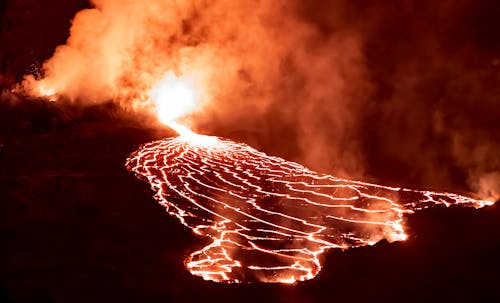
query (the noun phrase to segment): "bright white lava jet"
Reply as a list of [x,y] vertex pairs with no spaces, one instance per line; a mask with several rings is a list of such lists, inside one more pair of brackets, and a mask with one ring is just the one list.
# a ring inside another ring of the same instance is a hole
[[214,144],[214,137],[201,135],[194,132],[186,126],[176,121],[179,118],[193,111],[198,105],[198,100],[200,96],[194,84],[184,77],[177,77],[172,72],[168,72],[149,93],[150,99],[154,102],[157,115],[159,121],[173,129],[182,137],[187,140],[201,144]]
[[183,78],[175,76],[172,72],[168,72],[149,93],[150,98],[155,104],[157,114],[159,121],[169,126],[173,125],[174,130],[186,131],[181,129],[180,124],[175,123],[176,119],[193,111],[197,105],[198,94],[193,85]]

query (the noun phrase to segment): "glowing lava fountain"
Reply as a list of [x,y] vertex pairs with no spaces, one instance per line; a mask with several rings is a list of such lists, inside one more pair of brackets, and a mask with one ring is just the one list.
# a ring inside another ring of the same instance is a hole
[[403,215],[432,206],[457,204],[479,208],[494,202],[473,199],[454,194],[389,187],[342,179],[312,171],[296,163],[262,153],[245,144],[220,138],[195,134],[184,128],[180,136],[145,144],[128,158],[126,167],[140,178],[149,182],[156,194],[155,198],[174,216],[197,234],[212,238],[212,243],[190,255],[185,264],[190,272],[205,279],[220,282],[248,282],[255,281],[292,283],[313,278],[321,269],[319,255],[332,247],[344,249],[373,244],[383,239],[390,241],[406,240],[403,225]]

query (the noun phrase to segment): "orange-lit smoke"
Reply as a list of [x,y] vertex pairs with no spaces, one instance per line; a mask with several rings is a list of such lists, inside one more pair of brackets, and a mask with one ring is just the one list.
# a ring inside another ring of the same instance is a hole
[[[196,16],[204,11],[213,17],[208,6],[214,6],[219,13],[230,1],[220,1],[210,5],[202,1],[197,2],[183,1],[152,1],[145,4],[141,1],[92,0],[93,8],[80,11],[73,19],[70,34],[66,44],[58,47],[52,57],[43,64],[45,78],[36,81],[32,75],[27,75],[23,86],[33,94],[53,98],[59,96],[84,103],[95,103],[113,100],[135,108],[147,107],[148,103],[154,103],[156,110],[160,111],[160,120],[174,118],[169,116],[185,114],[195,108],[194,99],[208,103],[212,91],[234,74],[234,58],[220,45],[226,37],[218,37],[211,33],[191,33],[189,27],[194,17],[201,23],[192,30],[202,31],[210,20],[199,20]],[[179,104],[185,101],[189,102],[183,110]],[[181,100],[171,100],[180,96]]]
[[[301,140],[298,145],[301,162],[323,170],[329,170],[335,166],[338,174],[361,172],[357,142],[351,138],[355,128],[353,117],[361,105],[359,99],[349,97],[361,90],[358,84],[364,82],[360,37],[356,32],[342,33],[327,37],[299,16],[300,8],[291,1],[235,1],[227,0],[205,1],[150,1],[145,5],[143,1],[91,0],[94,8],[80,11],[73,20],[69,39],[66,44],[58,47],[53,56],[44,64],[45,78],[37,82],[32,76],[27,76],[25,86],[42,95],[56,95],[91,103],[113,100],[134,108],[151,108],[151,91],[165,77],[194,80],[197,93],[196,119],[193,123],[201,127],[216,127],[232,131],[236,124],[249,128],[269,129],[271,124],[293,126]],[[330,121],[327,132],[323,132],[325,119]],[[274,116],[271,122],[263,113],[268,113]],[[280,112],[273,115],[278,103]],[[325,146],[336,146],[325,151]]]
[[[467,146],[488,144],[489,154],[498,161],[498,147],[489,145],[491,138],[484,138],[480,143],[456,145],[431,144],[429,136],[443,136],[446,140],[465,133],[456,127],[462,123],[446,116],[464,94],[455,97],[453,87],[476,87],[486,75],[482,74],[468,83],[467,68],[458,66],[463,56],[452,57],[437,51],[440,39],[414,8],[404,3],[389,7],[383,5],[353,4],[349,1],[311,1],[303,4],[299,1],[205,0],[183,1],[158,0],[148,1],[91,0],[93,8],[80,11],[74,18],[67,43],[57,48],[53,56],[43,65],[45,77],[38,81],[28,75],[23,85],[35,93],[53,99],[61,97],[87,103],[114,101],[136,110],[147,110],[159,114],[161,121],[182,118],[182,123],[199,130],[240,140],[316,170],[346,177],[363,178],[367,162],[380,162],[378,158],[370,156],[376,148],[388,159],[394,159],[393,171],[415,170],[409,180],[419,182],[419,186],[453,186],[451,169],[440,169],[443,151],[474,180],[469,185],[482,192],[493,191],[484,184],[498,184],[500,180],[492,178],[500,165],[484,166],[486,154],[469,162]],[[440,12],[447,12],[457,18],[466,7],[458,7],[445,1],[448,5],[436,6],[429,18],[442,19]],[[456,80],[441,95],[432,93],[437,89],[428,83],[441,83],[440,73]],[[444,117],[442,131],[430,130],[433,110]],[[386,35],[387,30],[400,27],[405,29],[403,42],[397,40],[400,34]],[[416,43],[417,47],[405,48],[407,38]],[[470,98],[472,104],[479,93],[472,91]],[[371,129],[370,138],[365,138],[366,129]],[[472,133],[463,140],[479,137]]]

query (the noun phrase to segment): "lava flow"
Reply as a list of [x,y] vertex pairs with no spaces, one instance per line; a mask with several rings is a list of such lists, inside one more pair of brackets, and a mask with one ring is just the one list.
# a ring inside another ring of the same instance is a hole
[[211,238],[212,243],[191,254],[185,262],[187,269],[193,274],[216,282],[249,282],[254,281],[292,283],[313,278],[321,269],[320,254],[331,248],[343,249],[374,244],[380,240],[399,241],[407,239],[403,224],[403,216],[431,206],[457,204],[479,208],[494,203],[453,194],[389,187],[342,179],[312,171],[296,163],[262,153],[245,144],[216,137],[200,135],[172,124],[182,135],[146,144],[128,158],[126,167],[140,178],[148,181],[156,193],[155,198],[174,216],[197,234]]

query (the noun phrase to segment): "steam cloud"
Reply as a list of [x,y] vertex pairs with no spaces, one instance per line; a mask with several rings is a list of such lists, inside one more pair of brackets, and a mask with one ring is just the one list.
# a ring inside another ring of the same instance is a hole
[[[201,107],[192,117],[194,127],[211,133],[243,139],[254,146],[304,164],[313,169],[356,178],[365,177],[367,171],[374,171],[379,163],[389,163],[384,178],[396,180],[402,176],[418,185],[441,187],[467,187],[459,180],[468,179],[468,186],[483,196],[498,197],[500,178],[500,150],[498,133],[487,129],[498,129],[499,59],[500,41],[483,36],[485,32],[496,34],[493,4],[487,1],[479,8],[470,1],[440,1],[404,1],[387,5],[360,3],[349,1],[309,1],[305,4],[294,1],[234,1],[230,0],[188,1],[90,0],[94,8],[81,11],[74,17],[68,42],[57,48],[53,56],[44,63],[45,78],[39,82],[29,75],[24,82],[27,87],[37,84],[53,89],[66,98],[92,102],[115,100],[127,106],[136,106],[145,100],[146,91],[167,72],[190,76],[204,89]],[[443,162],[452,163],[444,169]],[[483,22],[476,25],[479,17]]]

